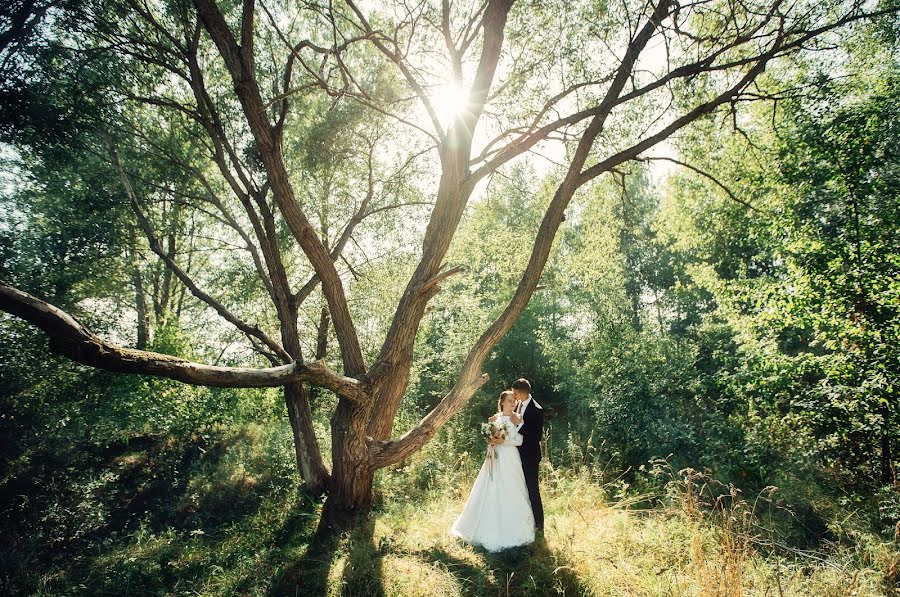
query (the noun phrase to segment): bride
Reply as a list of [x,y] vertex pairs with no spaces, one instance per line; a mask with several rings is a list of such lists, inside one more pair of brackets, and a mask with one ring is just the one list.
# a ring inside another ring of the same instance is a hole
[[494,458],[487,458],[479,473],[462,512],[450,529],[450,533],[466,542],[481,546],[490,551],[496,551],[533,542],[535,538],[535,526],[518,449],[523,437],[517,431],[517,423],[512,420],[515,403],[514,393],[508,390],[501,393],[498,403],[499,416],[495,419],[506,428],[506,439],[492,439]]

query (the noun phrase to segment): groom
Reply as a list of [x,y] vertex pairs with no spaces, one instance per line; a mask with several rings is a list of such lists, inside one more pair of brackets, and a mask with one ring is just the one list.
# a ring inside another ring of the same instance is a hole
[[518,431],[523,437],[522,444],[518,448],[535,523],[537,532],[543,532],[544,522],[543,508],[538,483],[539,464],[541,457],[540,441],[543,433],[543,409],[531,396],[531,385],[528,380],[521,378],[513,383],[511,387],[517,401],[515,413],[522,419],[518,424]]

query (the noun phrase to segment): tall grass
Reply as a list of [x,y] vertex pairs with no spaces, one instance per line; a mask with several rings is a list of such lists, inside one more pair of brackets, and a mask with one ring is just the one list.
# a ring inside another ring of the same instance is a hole
[[338,536],[317,537],[314,530],[322,504],[307,499],[298,489],[286,425],[248,425],[179,441],[165,438],[134,442],[91,456],[76,450],[52,467],[41,480],[57,479],[50,490],[35,486],[29,503],[17,505],[18,519],[3,522],[2,594],[342,595],[389,596],[449,595],[717,595],[886,595],[895,590],[898,561],[896,545],[872,535],[817,551],[793,549],[784,544],[773,522],[780,511],[774,488],[746,501],[736,488],[716,484],[708,475],[689,469],[676,471],[659,462],[654,470],[658,483],[627,481],[602,443],[570,437],[549,445],[540,475],[547,517],[545,535],[530,546],[493,554],[457,541],[447,531],[463,505],[483,456],[478,451],[456,453],[437,441],[400,467],[383,472],[378,478],[378,508],[358,526]]

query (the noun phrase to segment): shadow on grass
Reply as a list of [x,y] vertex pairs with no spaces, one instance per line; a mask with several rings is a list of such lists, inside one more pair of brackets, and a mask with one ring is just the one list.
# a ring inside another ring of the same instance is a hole
[[297,545],[307,543],[306,552],[283,568],[268,592],[269,596],[330,595],[362,595],[366,597],[377,597],[385,594],[385,582],[391,581],[383,576],[383,559],[387,557],[412,558],[426,566],[442,569],[452,576],[462,595],[510,595],[541,596],[549,594],[575,596],[592,594],[563,548],[551,548],[543,536],[539,536],[533,544],[494,553],[476,547],[475,552],[483,562],[473,561],[442,547],[411,551],[385,539],[375,543],[374,534],[376,513],[360,520],[349,530],[332,534],[318,532],[312,536],[298,536],[289,520],[275,536],[275,542],[285,541]]
[[454,577],[463,595],[560,595],[572,596],[592,594],[589,587],[582,582],[562,550],[550,548],[544,538],[539,536],[533,544],[494,553],[478,548],[474,550],[484,558],[484,566],[478,566],[457,557],[442,548],[436,548],[411,554],[423,560],[440,566]]
[[332,595],[363,595],[367,597],[378,597],[385,594],[382,578],[382,550],[375,546],[373,539],[375,520],[372,515],[357,522],[351,529],[340,532],[319,531],[311,539],[304,555],[284,568],[269,591],[270,596]]
[[479,551],[483,563],[460,559],[458,554],[438,548],[410,552],[389,541],[374,542],[376,514],[365,517],[343,533],[317,533],[318,504],[292,492],[292,484],[264,464],[264,455],[232,460],[228,450],[245,442],[252,445],[258,440],[242,431],[180,441],[160,436],[143,436],[100,448],[78,443],[52,453],[37,454],[0,485],[0,497],[9,498],[0,509],[6,520],[0,522],[0,585],[5,585],[4,594],[92,594],[200,592],[244,595],[268,589],[268,595],[360,595],[378,597],[387,593],[382,560],[396,556],[416,559],[426,566],[446,569],[465,595],[509,595],[588,594],[562,551],[549,548],[542,538],[532,545],[495,554]]
[[[0,523],[0,558],[0,584],[15,592],[28,593],[82,587],[83,592],[130,589],[162,590],[185,581],[201,583],[214,572],[194,563],[177,569],[172,564],[190,550],[217,551],[228,538],[230,528],[257,517],[261,503],[274,487],[268,478],[224,475],[221,462],[229,449],[241,442],[253,441],[244,430],[233,433],[179,440],[164,436],[150,435],[120,440],[100,447],[85,442],[53,447],[32,455],[28,462],[0,485],[0,511],[7,521]],[[122,556],[139,543],[163,535],[171,537],[131,558]],[[189,480],[202,478],[207,485],[201,491],[190,487]]]

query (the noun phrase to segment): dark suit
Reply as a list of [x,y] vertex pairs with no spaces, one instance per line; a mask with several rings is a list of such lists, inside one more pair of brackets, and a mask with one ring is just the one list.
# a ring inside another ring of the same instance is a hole
[[534,517],[536,529],[542,530],[544,525],[544,516],[538,481],[539,464],[541,457],[540,443],[543,430],[543,409],[539,408],[532,398],[522,414],[524,421],[518,431],[523,437],[522,444],[518,447],[527,489]]

